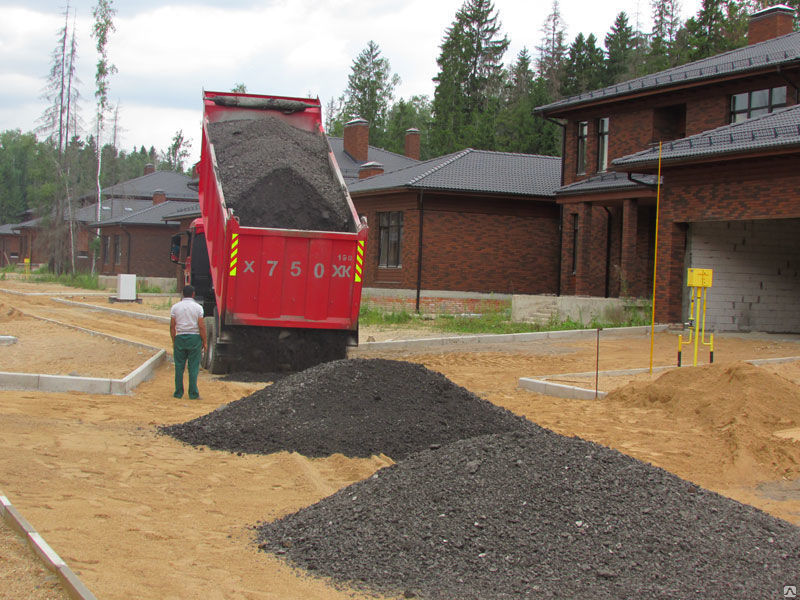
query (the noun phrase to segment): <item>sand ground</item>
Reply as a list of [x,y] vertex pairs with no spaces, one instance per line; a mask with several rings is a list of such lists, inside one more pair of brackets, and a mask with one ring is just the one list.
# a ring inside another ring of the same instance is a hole
[[[258,551],[251,541],[253,524],[298,510],[392,462],[390,457],[309,459],[293,452],[251,457],[189,447],[155,432],[156,425],[186,421],[246,395],[268,383],[226,382],[201,371],[199,401],[172,399],[172,367],[167,363],[129,396],[96,396],[72,393],[0,392],[0,493],[5,494],[100,599],[314,599],[359,598],[363,595],[293,571],[276,558]],[[698,413],[677,414],[662,407],[621,401],[579,401],[552,398],[517,389],[518,377],[592,371],[597,359],[594,339],[474,347],[454,346],[445,350],[399,353],[356,351],[358,356],[377,356],[421,362],[485,398],[556,431],[601,443],[673,472],[686,479],[800,525],[800,442],[790,437],[799,424],[789,419],[775,424],[774,444],[784,454],[744,452],[731,447],[729,429],[701,420]],[[166,349],[171,345],[167,325],[58,304],[44,296],[18,296],[0,291],[0,330],[37,315]],[[44,346],[30,356],[28,343],[16,347],[32,370],[43,356],[70,347],[76,372],[100,363],[127,370],[129,359],[112,350],[99,359],[88,351],[98,340],[65,330],[38,339]],[[800,343],[795,336],[718,336],[715,356],[719,362],[800,355]],[[649,338],[619,338],[604,330],[601,340],[599,361],[601,370],[649,366]],[[675,333],[655,336],[655,365],[674,364],[677,342]],[[789,380],[800,381],[798,362],[769,368]],[[162,298],[135,310],[167,315],[168,303]],[[362,330],[361,334],[379,340],[404,335],[393,330]],[[20,597],[4,591],[13,574],[0,570],[0,598]],[[16,282],[3,281],[0,289],[21,289]]]

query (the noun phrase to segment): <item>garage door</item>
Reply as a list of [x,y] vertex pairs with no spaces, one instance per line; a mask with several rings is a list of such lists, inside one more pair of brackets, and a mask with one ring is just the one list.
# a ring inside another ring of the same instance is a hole
[[[692,223],[690,227],[686,267],[713,268],[713,285],[708,296],[706,329],[728,331],[800,332],[800,219]],[[684,288],[684,315],[688,314],[688,288]]]

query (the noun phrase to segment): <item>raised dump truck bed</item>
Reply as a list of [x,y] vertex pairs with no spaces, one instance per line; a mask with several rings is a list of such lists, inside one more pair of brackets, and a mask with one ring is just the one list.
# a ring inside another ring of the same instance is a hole
[[210,335],[205,365],[213,371],[298,369],[344,356],[347,343],[357,339],[364,249],[368,231],[365,223],[360,222],[321,126],[321,108],[318,100],[233,93],[205,92],[202,147],[199,168],[199,198],[202,217],[191,228],[185,279],[196,287],[198,300],[203,303]]

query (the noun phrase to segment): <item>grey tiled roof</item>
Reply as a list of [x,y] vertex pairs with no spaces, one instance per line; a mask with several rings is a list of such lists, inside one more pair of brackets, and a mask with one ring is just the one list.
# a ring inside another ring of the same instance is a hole
[[556,157],[467,149],[462,151],[425,161],[406,168],[359,180],[349,185],[350,192],[354,194],[382,190],[406,188],[533,196],[553,196],[560,186],[561,172],[561,159]]
[[156,205],[151,205],[137,211],[126,211],[124,214],[106,219],[94,224],[100,227],[114,225],[152,225],[159,226],[174,225],[163,217],[170,215],[183,208],[188,208],[183,205],[190,204],[199,210],[198,203],[169,200]]
[[[721,127],[684,138],[664,143],[661,149],[662,162],[674,162],[770,149],[783,148],[797,149],[800,145],[800,105],[794,105],[757,118]],[[647,166],[657,165],[659,152],[658,145],[645,150],[613,160],[612,165],[626,169]]]
[[176,208],[167,214],[162,216],[162,220],[177,220],[190,217],[201,216],[201,211],[199,203],[189,202],[177,202],[172,205]]
[[[152,205],[152,200],[144,200],[125,198],[107,198],[102,201],[101,216],[100,222],[110,219],[118,217],[125,214],[139,211]],[[79,208],[75,212],[75,220],[86,223],[97,223],[96,212],[97,203]]]
[[621,190],[642,188],[648,186],[656,184],[657,177],[653,175],[637,174],[631,174],[638,182],[631,181],[628,177],[628,173],[611,172],[607,172],[561,187],[556,192],[557,195],[575,195],[598,192],[605,192]]
[[15,235],[16,233],[15,229],[19,226],[15,224],[4,224],[0,226],[0,235]]
[[596,90],[569,97],[537,108],[536,112],[548,113],[608,98],[621,97],[647,90],[664,88],[736,74],[740,74],[800,61],[800,31],[789,34],[697,61]]
[[192,181],[191,177],[171,171],[157,171],[150,174],[142,176],[107,187],[102,191],[106,197],[120,197],[152,199],[153,193],[159,190],[163,191],[168,199],[198,200],[198,190],[190,188],[188,184]]
[[345,181],[349,186],[350,183],[358,180],[359,167],[367,162],[377,162],[383,165],[385,173],[410,166],[421,162],[409,157],[371,146],[368,146],[368,160],[363,162],[356,161],[348,154],[344,151],[343,144],[343,138],[339,137],[328,137],[329,144]]

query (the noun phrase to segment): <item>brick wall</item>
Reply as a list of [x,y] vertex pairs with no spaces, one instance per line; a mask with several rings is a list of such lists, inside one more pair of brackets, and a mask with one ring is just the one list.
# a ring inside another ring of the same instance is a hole
[[659,231],[659,255],[656,316],[660,322],[681,321],[684,274],[686,266],[687,223],[703,221],[738,221],[764,219],[787,219],[800,218],[800,178],[795,157],[766,157],[747,161],[736,161],[703,167],[670,168],[664,171],[665,184],[662,189],[662,198]]
[[[553,201],[535,201],[531,199],[504,199],[426,194],[423,199],[424,212],[421,285],[423,289],[503,293],[556,293],[558,284],[558,208]],[[417,289],[420,213],[416,193],[403,192],[398,194],[354,197],[357,212],[368,217],[370,232],[365,267],[365,286],[390,288]],[[402,268],[378,268],[379,237],[377,212],[403,210],[404,228],[402,244]]]
[[[123,273],[132,273],[142,277],[174,277],[176,272],[175,265],[170,260],[169,252],[170,248],[170,238],[178,229],[171,227],[159,227],[131,226],[124,229],[120,227],[104,227],[101,231],[101,235],[111,237],[109,256],[107,262],[100,264],[100,272],[105,275],[113,275]],[[114,259],[113,236],[119,235],[122,251],[122,256],[119,264],[115,264]],[[102,262],[102,253],[99,260]]]

